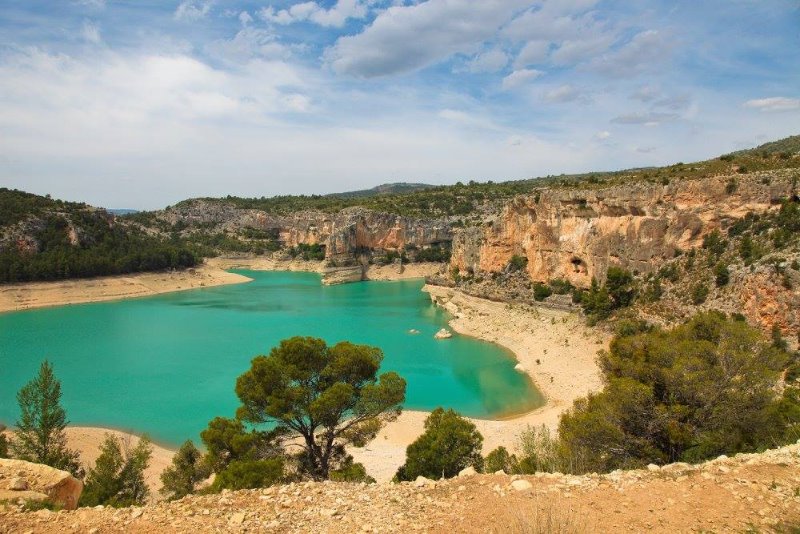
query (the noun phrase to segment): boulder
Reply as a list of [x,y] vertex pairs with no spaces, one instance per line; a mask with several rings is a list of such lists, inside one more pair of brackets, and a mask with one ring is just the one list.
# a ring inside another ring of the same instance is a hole
[[67,472],[44,465],[19,460],[7,459],[0,459],[0,501],[6,499],[15,500],[20,498],[32,500],[46,500],[40,497],[44,496],[51,503],[66,509],[75,509],[83,488],[83,483]]
[[517,491],[524,491],[532,489],[533,485],[528,481],[523,479],[514,480],[511,484],[511,488]]
[[469,466],[459,471],[458,475],[459,477],[472,476],[477,474],[476,470],[471,466]]
[[435,481],[432,480],[420,475],[415,479],[414,484],[415,487],[422,487],[430,485],[435,485]]
[[434,336],[435,339],[445,339],[450,338],[452,337],[452,333],[448,330],[445,328],[441,328]]

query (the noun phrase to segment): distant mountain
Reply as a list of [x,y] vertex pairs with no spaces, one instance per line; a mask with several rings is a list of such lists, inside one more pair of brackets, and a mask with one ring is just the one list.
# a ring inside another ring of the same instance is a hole
[[361,190],[339,193],[330,194],[325,196],[340,198],[359,198],[383,195],[395,195],[406,194],[433,188],[437,186],[428,184],[418,183],[413,183],[397,182],[393,183],[379,185],[370,189]]

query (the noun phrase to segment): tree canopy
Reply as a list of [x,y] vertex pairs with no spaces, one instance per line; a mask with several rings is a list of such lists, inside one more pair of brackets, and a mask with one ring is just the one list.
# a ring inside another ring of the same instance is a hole
[[149,441],[146,437],[141,439],[133,449],[129,449],[128,445],[112,434],[106,434],[103,442],[100,447],[101,452],[93,468],[87,473],[84,490],[79,501],[82,506],[108,505],[118,507],[144,504],[149,492],[144,479],[144,471],[148,466],[152,453],[152,449]]
[[237,417],[252,424],[274,423],[277,431],[301,436],[303,450],[298,456],[300,472],[317,480],[329,478],[331,470],[346,462],[345,444],[364,444],[376,435],[382,424],[395,419],[401,413],[407,383],[394,371],[376,376],[383,358],[382,351],[375,347],[344,342],[329,347],[324,340],[310,337],[294,337],[283,341],[266,356],[258,356],[252,360],[250,369],[237,379],[236,392],[242,404],[237,411]]
[[482,471],[483,461],[481,454],[483,438],[473,423],[451,409],[445,410],[440,407],[433,411],[426,420],[424,433],[407,448],[405,464],[399,468],[396,477],[400,480],[413,480],[420,475],[431,479],[450,478],[466,467],[471,466]]

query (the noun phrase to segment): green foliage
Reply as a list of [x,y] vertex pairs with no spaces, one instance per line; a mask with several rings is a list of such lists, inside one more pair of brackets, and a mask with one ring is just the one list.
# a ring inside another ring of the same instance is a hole
[[483,438],[473,423],[451,409],[436,408],[426,419],[423,434],[407,447],[405,464],[399,468],[396,476],[398,480],[413,480],[420,476],[435,479],[454,477],[461,470],[469,466],[475,467],[477,471],[482,471],[482,461],[481,450]]
[[706,283],[701,281],[692,286],[690,295],[691,301],[694,305],[698,305],[703,304],[706,300],[708,296],[709,292],[709,288]]
[[488,454],[484,460],[484,471],[487,473],[494,473],[498,471],[503,471],[507,474],[517,474],[521,473],[519,463],[515,455],[509,453],[505,447],[499,446]]
[[210,474],[206,465],[201,461],[202,455],[191,440],[187,440],[173,457],[171,465],[164,470],[160,476],[163,486],[161,493],[169,500],[179,499],[195,492],[196,485]]
[[727,265],[721,261],[715,266],[714,270],[715,282],[717,287],[722,287],[728,284],[730,279],[730,272]]
[[237,460],[228,464],[226,468],[217,474],[210,489],[213,493],[225,489],[235,490],[259,488],[273,485],[281,481],[284,475],[284,459],[280,457],[275,457],[262,460]]
[[149,492],[148,488],[144,480],[144,472],[148,465],[152,454],[152,450],[149,440],[145,438],[140,439],[138,444],[131,450],[115,436],[107,433],[104,440],[100,447],[101,452],[94,467],[88,471],[85,482],[85,486],[79,502],[80,506],[88,506],[105,505],[119,507],[144,504]]
[[[94,211],[86,209],[76,209],[66,214],[44,213],[41,217],[41,226],[32,234],[39,246],[35,252],[22,251],[15,246],[0,247],[0,282],[20,282],[76,278],[190,267],[198,264],[198,258],[188,249],[151,236],[136,229],[113,222],[113,218],[103,211]],[[77,236],[77,245],[71,240]]]
[[9,454],[9,445],[7,436],[5,434],[6,426],[0,423],[0,459],[4,458],[8,458]]
[[325,246],[320,244],[305,244],[301,243],[296,246],[291,248],[288,252],[291,257],[295,258],[299,257],[307,261],[321,261],[325,259]]
[[61,397],[61,384],[57,379],[49,362],[45,360],[41,365],[37,376],[25,385],[16,395],[20,410],[20,417],[16,424],[15,438],[10,445],[15,457],[19,459],[47,465],[79,475],[78,452],[67,449],[65,429],[67,424],[66,413],[60,403]]
[[253,430],[247,431],[241,420],[217,417],[210,421],[207,428],[201,432],[201,438],[207,450],[204,461],[208,468],[217,473],[222,472],[232,461],[262,459],[273,454],[276,450],[270,445],[275,434]]
[[569,293],[575,288],[568,280],[562,279],[552,279],[549,283],[550,288],[552,292],[558,295],[564,295]]
[[331,470],[336,468],[345,461],[344,445],[351,444],[362,445],[375,436],[385,422],[393,420],[400,414],[405,396],[406,382],[397,373],[389,372],[376,376],[383,358],[382,352],[378,348],[344,342],[328,347],[324,340],[308,337],[294,337],[283,341],[266,356],[258,356],[252,360],[250,369],[237,379],[236,392],[242,404],[237,411],[238,417],[253,424],[274,423],[277,431],[294,432],[303,440],[304,452],[299,456],[301,473],[318,480],[327,479]]
[[348,455],[339,468],[330,472],[330,480],[339,482],[370,483],[375,483],[375,479],[368,475],[366,469],[362,463],[354,463],[352,457]]
[[728,180],[725,189],[726,194],[730,195],[734,193],[738,188],[738,181],[734,178],[733,177]]
[[519,446],[522,456],[519,465],[520,472],[528,474],[539,472],[567,472],[575,470],[565,459],[565,455],[559,442],[545,425],[538,427],[529,426],[519,435]]
[[764,342],[759,331],[717,312],[701,313],[683,325],[668,331],[659,330],[613,339],[610,352],[602,354],[601,363],[609,383],[603,392],[579,400],[561,420],[559,433],[566,455],[575,459],[580,471],[603,471],[679,461],[699,461],[721,454],[753,451],[795,440],[800,418],[797,387],[787,387],[781,396],[773,389],[791,358],[787,353]]
[[509,261],[507,268],[508,272],[514,272],[523,271],[527,268],[528,261],[527,257],[518,255],[513,255]]
[[553,292],[549,286],[541,283],[540,282],[536,282],[533,287],[533,293],[535,301],[542,301],[551,296]]
[[451,258],[451,249],[447,246],[433,246],[421,249],[416,252],[415,261],[420,262],[431,262],[448,263]]
[[714,256],[719,256],[724,253],[728,245],[728,241],[724,239],[719,231],[715,229],[704,237],[702,247],[710,252]]
[[629,306],[633,301],[635,295],[635,291],[633,287],[633,276],[629,271],[616,267],[609,267],[607,273],[606,286],[610,297],[612,301],[613,309],[617,309]]

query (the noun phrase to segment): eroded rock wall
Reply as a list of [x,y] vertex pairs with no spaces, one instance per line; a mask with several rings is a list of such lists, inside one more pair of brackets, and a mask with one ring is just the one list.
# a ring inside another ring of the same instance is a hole
[[537,282],[563,277],[578,287],[587,287],[593,277],[603,280],[609,267],[616,265],[633,271],[648,272],[657,269],[662,261],[690,248],[700,246],[704,236],[715,229],[723,228],[750,212],[760,213],[777,207],[792,191],[791,178],[786,174],[771,172],[731,177],[723,176],[697,180],[674,180],[668,185],[644,183],[601,188],[571,189],[544,189],[530,195],[518,197],[506,205],[500,214],[480,227],[457,231],[453,243],[452,265],[463,271],[498,272],[504,269],[514,255],[526,256],[528,274]]

